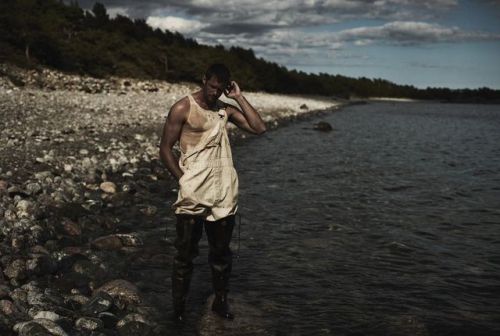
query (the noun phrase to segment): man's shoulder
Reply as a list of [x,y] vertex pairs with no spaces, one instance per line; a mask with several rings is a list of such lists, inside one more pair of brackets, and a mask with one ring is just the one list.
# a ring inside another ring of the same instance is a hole
[[188,119],[187,118],[189,114],[190,108],[190,102],[188,96],[185,96],[174,103],[167,114],[166,118],[172,122],[174,121],[183,122]]
[[187,95],[174,103],[171,108],[171,112],[178,113],[186,113],[189,111],[190,107],[190,101]]

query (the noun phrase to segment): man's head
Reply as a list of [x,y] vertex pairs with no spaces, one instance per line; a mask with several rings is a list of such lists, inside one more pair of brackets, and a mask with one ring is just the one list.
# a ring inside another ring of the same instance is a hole
[[230,73],[228,68],[224,64],[217,63],[213,64],[207,69],[203,78],[203,92],[205,98],[209,104],[214,104],[228,86],[230,83]]

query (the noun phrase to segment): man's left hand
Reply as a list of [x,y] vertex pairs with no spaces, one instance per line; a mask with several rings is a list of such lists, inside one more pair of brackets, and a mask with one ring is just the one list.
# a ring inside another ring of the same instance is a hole
[[224,94],[229,98],[236,99],[241,96],[241,91],[238,85],[235,81],[231,81],[231,82],[228,87],[224,90]]

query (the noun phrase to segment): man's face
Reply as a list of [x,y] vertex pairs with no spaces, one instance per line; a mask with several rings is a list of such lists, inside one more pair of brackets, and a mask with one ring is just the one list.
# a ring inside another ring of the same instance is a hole
[[209,104],[214,104],[217,100],[222,94],[224,89],[225,89],[226,83],[219,81],[217,77],[213,76],[209,79],[205,79],[203,90],[205,98]]

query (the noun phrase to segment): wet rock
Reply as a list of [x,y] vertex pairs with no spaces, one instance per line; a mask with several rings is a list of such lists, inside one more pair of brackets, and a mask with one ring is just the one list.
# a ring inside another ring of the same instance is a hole
[[40,292],[42,291],[29,291],[27,297],[27,301],[30,306],[39,305],[37,306],[42,306],[48,302],[46,301],[43,293]]
[[46,229],[45,229],[39,225],[31,225],[29,234],[28,239],[29,243],[31,246],[43,244],[41,243],[45,242],[48,238],[48,233]]
[[112,182],[102,182],[100,185],[100,189],[106,193],[112,194],[116,193],[117,187],[116,189],[116,185]]
[[34,176],[37,180],[41,181],[45,181],[48,178],[52,178],[53,176],[53,175],[51,171],[42,171],[34,174]]
[[307,105],[306,104],[302,104],[301,106],[300,104],[300,109],[303,110],[308,110],[309,109]]
[[50,333],[55,336],[68,336],[68,335],[61,326],[59,326],[56,322],[46,319],[41,318],[43,319],[35,319],[32,321],[44,327]]
[[91,247],[101,250],[118,250],[122,248],[123,247],[122,240],[116,235],[110,235],[106,236],[100,237],[91,242]]
[[105,292],[101,291],[95,294],[82,308],[81,311],[86,314],[96,315],[100,313],[108,310],[112,307],[113,303],[113,297]]
[[154,206],[147,206],[147,207],[140,209],[140,212],[147,216],[152,216],[156,214],[157,212],[157,208]]
[[61,318],[62,317],[58,314],[54,312],[50,311],[39,311],[32,317],[35,319],[45,319],[50,320],[56,322],[60,320]]
[[9,287],[2,284],[0,284],[0,299],[8,298],[10,291]]
[[141,300],[138,289],[135,285],[128,281],[122,279],[112,280],[113,281],[108,282],[99,288],[95,290],[95,293],[102,291],[110,295],[114,299],[116,304],[121,308],[123,308],[129,305],[133,305],[140,304]]
[[326,132],[332,131],[333,129],[331,125],[327,122],[323,121],[317,122],[319,123],[314,124],[313,129],[316,130]]
[[3,315],[4,314],[8,316],[21,314],[20,313],[19,311],[13,302],[8,300],[0,300],[0,311]]
[[57,312],[64,311],[63,304],[64,306],[64,298],[54,291],[46,288],[42,294],[41,289],[36,289],[28,292],[27,298],[29,306],[36,306],[34,305],[50,307]]
[[78,273],[82,275],[83,276],[87,276],[93,279],[98,279],[102,278],[106,275],[106,271],[103,266],[92,261],[88,260],[78,260],[73,264],[71,269],[76,273]]
[[8,210],[5,210],[3,215],[4,219],[8,222],[14,222],[17,218],[16,212],[10,209],[6,209]]
[[22,280],[26,278],[27,274],[26,266],[26,262],[24,260],[20,259],[16,259],[9,264],[8,267],[5,268],[4,273],[9,279],[15,279]]
[[136,313],[132,313],[127,315],[121,320],[117,323],[117,328],[119,332],[120,336],[146,335],[152,335],[152,328],[147,322],[144,316]]
[[23,305],[23,304],[27,303],[27,291],[20,288],[16,288],[10,292],[10,298],[19,305]]
[[18,323],[14,326],[13,330],[18,333],[19,336],[52,336],[52,334],[46,329],[41,325],[33,321],[30,321],[26,322],[22,322]]
[[33,203],[27,200],[20,200],[16,205],[17,210],[16,214],[18,218],[30,218],[34,207]]
[[44,254],[48,255],[49,253],[49,251],[44,247],[40,245],[36,245],[32,247],[31,246],[30,252],[34,254]]
[[65,234],[72,236],[80,236],[82,233],[81,226],[80,228],[79,224],[69,219],[64,219],[62,223],[61,223]]
[[25,235],[20,235],[16,237],[14,237],[12,238],[11,243],[11,247],[16,251],[18,251],[24,248],[26,244],[28,239],[27,238]]
[[78,310],[82,307],[89,302],[90,299],[87,296],[79,294],[77,294],[73,295],[67,296],[65,302],[71,306],[74,310]]
[[26,268],[29,273],[37,275],[52,274],[57,270],[57,266],[56,262],[47,255],[40,255],[26,261]]
[[3,180],[0,180],[0,195],[3,192],[7,191],[9,185],[7,181]]
[[27,197],[30,195],[28,194],[18,186],[14,185],[7,189],[7,192],[10,197],[20,196],[23,197]]
[[31,195],[31,196],[40,194],[41,193],[43,189],[41,185],[38,183],[28,183],[25,188],[27,194]]
[[77,329],[83,331],[90,331],[90,332],[98,330],[103,328],[104,324],[100,319],[91,317],[82,317],[78,319],[77,319],[75,323],[76,330]]
[[116,234],[116,236],[120,239],[123,246],[130,247],[134,247],[143,246],[144,244],[141,238],[135,235],[131,234]]
[[119,320],[117,316],[110,312],[105,311],[98,314],[98,318],[104,323],[104,327],[107,328],[111,329],[115,328]]

